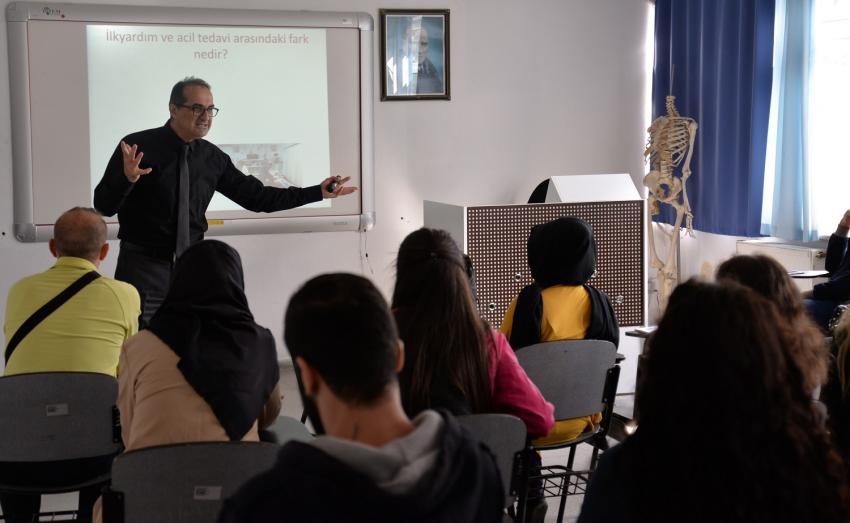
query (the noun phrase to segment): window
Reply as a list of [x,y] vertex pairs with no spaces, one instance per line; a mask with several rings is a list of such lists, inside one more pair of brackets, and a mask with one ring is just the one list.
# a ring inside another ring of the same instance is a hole
[[813,60],[809,95],[809,144],[808,151],[810,180],[812,191],[815,224],[821,235],[830,233],[850,204],[850,0],[816,0],[813,16],[812,47]]

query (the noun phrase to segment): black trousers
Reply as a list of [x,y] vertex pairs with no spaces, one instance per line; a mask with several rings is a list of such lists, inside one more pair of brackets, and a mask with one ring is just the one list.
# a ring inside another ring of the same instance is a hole
[[[110,469],[113,455],[99,457],[69,460],[61,462],[35,463],[0,463],[0,482],[25,486],[31,489],[45,488],[47,490],[57,487],[81,483],[102,474]],[[12,493],[2,492],[0,496],[0,503],[5,521],[13,523],[29,523],[37,520],[41,502],[39,493]],[[80,489],[77,521],[90,522],[92,517],[92,508],[104,484],[98,484]]]
[[139,329],[146,326],[156,311],[162,305],[170,285],[173,266],[173,255],[167,252],[159,252],[122,240],[115,273],[115,279],[129,283],[135,287],[139,293],[141,301],[141,314],[139,320]]

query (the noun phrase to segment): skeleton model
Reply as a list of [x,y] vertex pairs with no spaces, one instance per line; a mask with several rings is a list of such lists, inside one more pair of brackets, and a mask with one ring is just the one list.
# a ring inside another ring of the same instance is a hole
[[[648,189],[650,262],[650,266],[655,269],[661,306],[663,308],[678,281],[677,255],[679,247],[679,236],[684,218],[687,233],[693,237],[691,208],[687,196],[686,183],[691,174],[690,165],[695,137],[698,125],[694,119],[680,116],[674,104],[675,96],[666,96],[666,115],[656,118],[648,129],[649,137],[644,154],[650,160],[650,172],[645,177],[643,183]],[[676,211],[675,222],[669,234],[659,227],[661,232],[669,237],[669,248],[666,262],[657,256],[653,234],[652,217],[659,214],[659,202],[671,205]],[[680,170],[680,176],[673,175],[676,169]]]

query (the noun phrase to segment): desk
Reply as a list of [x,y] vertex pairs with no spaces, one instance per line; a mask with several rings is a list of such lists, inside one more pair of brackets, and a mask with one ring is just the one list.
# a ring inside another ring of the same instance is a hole
[[[621,442],[637,428],[637,404],[635,400],[635,394],[619,394],[615,406],[615,412],[610,434],[612,438]],[[646,358],[644,351],[646,341],[652,334],[656,330],[657,326],[644,326],[624,332],[625,336],[641,339],[640,352],[637,363],[637,376],[636,381],[639,385],[643,366]]]
[[652,335],[657,328],[657,326],[644,326],[625,332],[625,336],[627,336],[642,339],[641,345],[640,354],[643,355],[646,340]]

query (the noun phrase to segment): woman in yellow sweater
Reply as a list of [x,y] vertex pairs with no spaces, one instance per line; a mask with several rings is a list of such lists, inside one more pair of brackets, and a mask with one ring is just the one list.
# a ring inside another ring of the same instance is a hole
[[[596,269],[596,245],[591,226],[579,218],[565,217],[532,228],[528,242],[528,261],[534,283],[525,287],[510,305],[500,328],[515,349],[542,342],[576,339],[597,339],[606,340],[618,345],[619,331],[615,314],[607,295],[588,284]],[[566,441],[591,428],[601,420],[601,413],[591,416],[557,421],[550,434],[534,442],[544,444]]]

